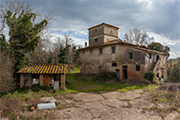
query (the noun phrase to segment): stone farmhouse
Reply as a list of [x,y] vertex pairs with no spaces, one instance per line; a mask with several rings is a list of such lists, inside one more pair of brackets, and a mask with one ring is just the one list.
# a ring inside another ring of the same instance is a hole
[[89,31],[89,45],[88,47],[86,42],[85,47],[80,49],[79,48],[80,54],[80,61],[81,63],[80,68],[80,72],[83,73],[90,73],[97,74],[103,72],[116,72],[118,78],[121,79],[127,79],[144,80],[144,74],[150,70],[154,72],[156,76],[157,77],[161,77],[163,74],[164,78],[167,78],[167,61],[166,57],[167,57],[166,53],[160,52],[153,50],[151,50],[145,46],[141,46],[129,43],[118,38],[118,27],[104,23],[100,24],[92,27],[88,29]]

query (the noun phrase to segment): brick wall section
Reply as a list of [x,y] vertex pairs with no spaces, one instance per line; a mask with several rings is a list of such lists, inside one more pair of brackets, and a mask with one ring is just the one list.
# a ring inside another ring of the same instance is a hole
[[21,89],[24,85],[24,74],[20,74],[20,87]]
[[136,71],[136,65],[130,64],[127,66],[127,73],[128,79],[134,80],[132,79],[139,80],[143,81],[144,79],[145,70],[144,67],[145,69],[144,65],[140,65],[140,71]]
[[65,90],[65,74],[61,74],[61,78],[60,76],[61,80],[61,89],[64,90]]
[[39,77],[40,86],[43,86],[44,85],[43,80],[43,76],[42,73]]

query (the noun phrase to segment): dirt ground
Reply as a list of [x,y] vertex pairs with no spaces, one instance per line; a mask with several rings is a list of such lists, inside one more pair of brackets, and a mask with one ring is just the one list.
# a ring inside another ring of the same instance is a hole
[[49,120],[53,119],[54,120],[179,120],[180,118],[180,113],[177,111],[173,111],[166,113],[160,113],[153,109],[158,108],[165,108],[169,106],[166,104],[159,104],[152,101],[149,96],[152,93],[148,92],[144,92],[144,91],[140,89],[138,90],[122,92],[108,92],[104,91],[100,92],[86,92],[70,94],[65,94],[65,98],[61,98],[57,99],[58,104],[56,108],[57,109],[49,110],[35,110],[31,112],[30,111],[23,114],[26,116],[37,116],[38,113],[40,117],[41,120],[43,115],[43,119]]

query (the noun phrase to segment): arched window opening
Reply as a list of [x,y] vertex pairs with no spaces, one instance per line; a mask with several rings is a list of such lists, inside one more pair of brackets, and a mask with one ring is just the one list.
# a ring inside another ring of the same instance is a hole
[[118,63],[114,62],[113,61],[112,66],[117,66],[117,64]]
[[159,73],[157,73],[157,77],[159,78]]

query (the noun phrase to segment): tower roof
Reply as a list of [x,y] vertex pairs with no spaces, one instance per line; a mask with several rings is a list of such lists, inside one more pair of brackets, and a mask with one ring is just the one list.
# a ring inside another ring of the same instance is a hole
[[103,23],[97,25],[89,28],[87,29],[89,30],[96,27],[103,25],[104,25],[116,28],[116,29],[120,29],[118,27],[108,24],[103,22]]

